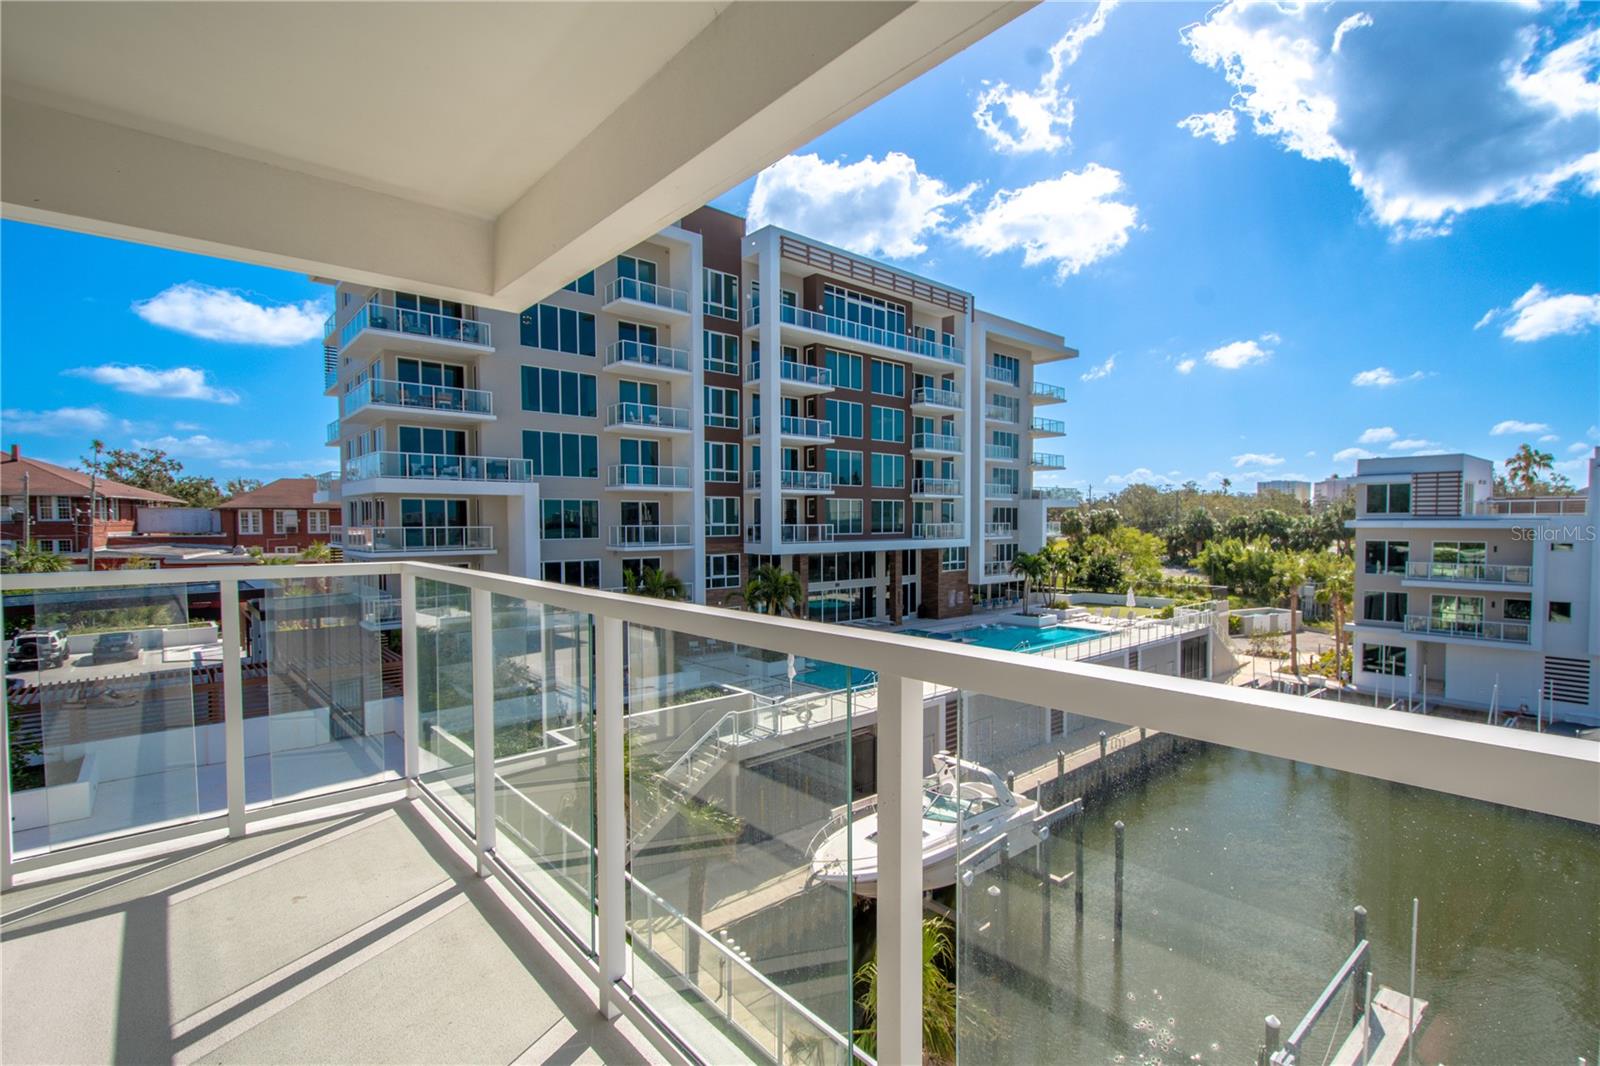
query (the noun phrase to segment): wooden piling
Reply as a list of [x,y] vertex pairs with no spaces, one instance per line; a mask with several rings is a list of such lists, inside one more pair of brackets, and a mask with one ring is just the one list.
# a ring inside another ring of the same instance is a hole
[[1123,897],[1124,875],[1125,825],[1120,819],[1114,823],[1115,850],[1114,893],[1114,942],[1120,944],[1123,925]]
[[[1368,977],[1371,971],[1370,949],[1363,955],[1359,968],[1350,976],[1354,986],[1353,993],[1352,1022],[1359,1024],[1364,1018],[1366,1011],[1365,991]],[[1367,939],[1367,912],[1364,906],[1358,905],[1353,908],[1353,947],[1360,944]]]
[[1074,824],[1075,853],[1074,872],[1074,893],[1076,920],[1082,922],[1084,911],[1084,828],[1085,814],[1081,806],[1073,818]]
[[1281,1037],[1281,1021],[1274,1015],[1268,1015],[1265,1019],[1265,1032],[1263,1050],[1259,1059],[1259,1066],[1271,1066],[1272,1058],[1282,1046]]

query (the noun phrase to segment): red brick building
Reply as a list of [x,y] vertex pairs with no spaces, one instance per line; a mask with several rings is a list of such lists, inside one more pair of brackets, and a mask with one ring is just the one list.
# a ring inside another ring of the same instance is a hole
[[230,546],[261,549],[266,554],[296,554],[317,542],[331,542],[342,532],[342,516],[336,504],[314,502],[315,478],[280,478],[255,490],[237,495],[220,505],[222,542]]
[[94,520],[90,521],[90,475],[21,455],[19,446],[13,444],[8,452],[0,455],[0,496],[4,496],[0,514],[0,536],[14,545],[30,539],[46,550],[64,554],[84,553],[92,540],[96,549],[106,547],[108,538],[134,532],[138,506],[182,506],[184,502],[171,496],[100,478],[95,487],[96,505]]

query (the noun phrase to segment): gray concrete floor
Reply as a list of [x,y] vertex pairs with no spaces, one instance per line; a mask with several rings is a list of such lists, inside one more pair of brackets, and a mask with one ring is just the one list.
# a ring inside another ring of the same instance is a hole
[[633,1063],[660,1059],[629,1027],[605,1023],[597,1013],[591,989],[544,945],[410,803],[399,803],[202,845],[105,869],[19,885],[0,900],[0,1060],[8,1064],[218,1062],[325,1063]]

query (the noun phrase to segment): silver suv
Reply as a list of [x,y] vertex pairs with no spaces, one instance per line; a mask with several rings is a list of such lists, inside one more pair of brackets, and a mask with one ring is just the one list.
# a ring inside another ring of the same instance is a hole
[[23,631],[13,639],[6,667],[11,670],[28,669],[40,669],[59,666],[65,663],[68,657],[68,648],[65,631],[61,629]]

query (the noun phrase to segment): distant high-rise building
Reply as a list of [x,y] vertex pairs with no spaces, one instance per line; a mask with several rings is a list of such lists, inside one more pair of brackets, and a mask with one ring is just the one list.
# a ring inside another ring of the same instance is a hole
[[1257,483],[1257,495],[1262,495],[1270,493],[1278,493],[1292,496],[1303,504],[1310,503],[1311,483],[1306,481],[1292,480],[1270,480]]

